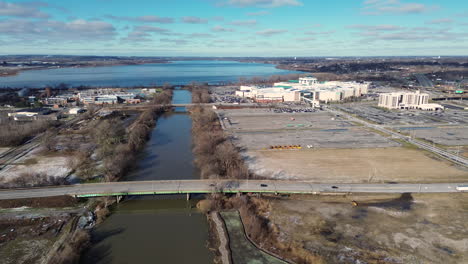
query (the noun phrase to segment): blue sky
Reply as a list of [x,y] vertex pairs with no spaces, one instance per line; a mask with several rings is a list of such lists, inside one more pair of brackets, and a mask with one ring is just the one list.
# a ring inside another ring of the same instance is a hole
[[407,0],[141,0],[135,1],[113,0],[44,1],[0,0],[0,54],[52,54],[150,56],[379,56],[406,55],[468,55],[468,1],[464,0]]

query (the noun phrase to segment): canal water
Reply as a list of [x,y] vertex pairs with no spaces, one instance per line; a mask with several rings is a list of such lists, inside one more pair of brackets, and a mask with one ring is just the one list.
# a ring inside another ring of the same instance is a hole
[[[207,247],[208,235],[208,224],[205,216],[194,208],[196,201],[185,201],[184,197],[164,196],[156,197],[131,197],[116,206],[111,216],[95,229],[92,234],[93,246],[84,254],[82,263],[87,264],[117,264],[136,263],[140,264],[151,263],[176,263],[207,264],[213,262],[213,256]],[[191,118],[182,107],[160,117],[145,150],[141,155],[135,170],[127,176],[126,180],[150,180],[191,179],[200,177],[193,163],[193,156],[191,148]],[[191,103],[191,93],[184,90],[174,90],[173,103]]]

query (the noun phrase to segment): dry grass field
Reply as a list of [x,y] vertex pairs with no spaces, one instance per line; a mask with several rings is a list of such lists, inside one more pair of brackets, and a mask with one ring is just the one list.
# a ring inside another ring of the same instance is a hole
[[[289,199],[269,199],[270,209],[266,214],[268,218],[279,230],[280,239],[285,243],[298,243],[306,249],[323,257],[327,263],[440,263],[450,264],[468,263],[468,205],[466,201],[468,194],[436,194],[389,195],[321,196],[294,196]],[[360,204],[356,207],[350,205],[353,200]]]
[[457,167],[444,160],[439,160],[433,157],[429,157],[426,153],[415,149],[400,148],[347,149],[314,149],[292,150],[275,150],[253,151],[247,152],[249,168],[257,174],[264,177],[282,179],[298,179],[326,183],[357,183],[370,182],[374,183],[391,182],[418,182],[422,183],[439,182],[468,182],[468,171]]

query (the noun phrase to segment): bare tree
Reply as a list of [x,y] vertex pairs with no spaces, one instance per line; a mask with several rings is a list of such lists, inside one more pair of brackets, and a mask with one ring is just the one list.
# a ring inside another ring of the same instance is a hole
[[50,129],[46,131],[42,137],[42,144],[44,148],[48,151],[56,151],[57,139],[57,132],[55,131],[56,130]]

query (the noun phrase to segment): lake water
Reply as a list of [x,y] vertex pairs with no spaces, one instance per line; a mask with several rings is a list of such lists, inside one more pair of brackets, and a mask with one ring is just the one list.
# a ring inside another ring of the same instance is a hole
[[274,64],[244,63],[232,61],[175,61],[175,62],[164,64],[151,64],[103,67],[75,68],[67,68],[25,71],[16,76],[4,77],[0,77],[0,87],[39,87],[52,86],[64,83],[73,86],[85,85],[88,86],[119,86],[123,87],[144,85],[142,86],[161,85],[166,82],[176,85],[181,85],[189,83],[193,81],[206,82],[213,84],[223,82],[238,81],[240,77],[267,76],[280,74],[299,73],[299,72],[276,69]]

